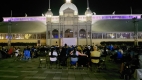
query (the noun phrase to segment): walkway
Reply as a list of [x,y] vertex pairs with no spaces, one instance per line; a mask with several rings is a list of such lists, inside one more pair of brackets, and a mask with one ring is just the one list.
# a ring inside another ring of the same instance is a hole
[[38,60],[39,60],[38,58],[30,60],[31,61],[14,61],[14,63],[12,58],[10,59],[8,59],[0,60],[0,80],[123,80],[119,78],[118,69],[118,65],[113,62],[109,62],[109,61],[106,62],[107,66],[107,70],[102,70],[100,73],[96,72],[92,72],[86,68],[84,70],[80,69],[74,69],[76,70],[70,69],[56,69],[42,68],[38,68]]

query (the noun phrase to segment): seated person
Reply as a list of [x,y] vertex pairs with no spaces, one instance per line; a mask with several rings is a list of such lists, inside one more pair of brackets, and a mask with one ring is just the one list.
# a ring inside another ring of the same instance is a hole
[[61,66],[67,66],[67,60],[68,56],[67,58],[67,52],[68,52],[66,47],[63,47],[61,50],[60,54],[58,58],[59,58],[59,62]]
[[122,59],[123,55],[120,49],[117,53],[117,59]]
[[123,59],[123,55],[120,49],[119,49],[114,56],[114,61],[117,63],[122,63]]
[[55,49],[53,48],[51,48],[51,52],[49,52],[49,56],[51,56],[50,59],[50,61],[57,61],[57,57],[51,57],[54,56],[58,56],[58,55]]
[[76,49],[72,50],[70,53],[70,55],[77,56],[75,57],[71,57],[71,65],[76,65],[77,67],[78,56],[77,58],[78,54],[78,51],[77,53]]
[[[94,51],[91,52],[91,57],[100,57],[101,56],[101,52],[97,51],[97,46],[94,46]],[[91,59],[91,62],[94,63],[99,63],[100,60],[98,59]]]
[[79,66],[80,64],[82,68],[85,64],[86,66],[86,63],[88,55],[84,54],[81,48],[82,47],[77,47],[77,52],[79,57],[78,62]]

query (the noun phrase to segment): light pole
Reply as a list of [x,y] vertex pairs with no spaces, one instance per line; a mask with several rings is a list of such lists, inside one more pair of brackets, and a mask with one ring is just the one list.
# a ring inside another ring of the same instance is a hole
[[138,22],[137,17],[135,17],[133,18],[134,28],[134,45],[137,46],[138,46]]
[[12,39],[11,32],[11,20],[9,20],[8,27],[8,48],[10,48],[11,44],[11,37]]

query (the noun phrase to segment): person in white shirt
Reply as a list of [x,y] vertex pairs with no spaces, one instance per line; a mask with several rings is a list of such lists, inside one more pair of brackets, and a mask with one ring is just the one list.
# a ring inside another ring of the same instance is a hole
[[[49,51],[49,56],[51,56],[51,52],[53,56],[58,56],[58,55],[55,49],[53,48],[52,48],[50,53]],[[53,57],[50,57],[50,61],[57,61],[57,57],[51,58]]]
[[19,55],[19,51],[18,47],[15,51],[15,56],[17,57]]

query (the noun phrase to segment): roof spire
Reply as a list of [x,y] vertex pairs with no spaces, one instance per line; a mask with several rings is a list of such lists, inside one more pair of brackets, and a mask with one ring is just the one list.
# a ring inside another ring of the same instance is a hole
[[12,9],[11,12],[11,16],[9,17],[12,17]]
[[87,9],[89,9],[89,0],[87,0]]
[[49,1],[49,8],[46,14],[45,15],[45,16],[50,18],[54,15],[53,14],[50,8],[50,0]]
[[49,1],[49,10],[51,10],[50,7],[50,0]]

